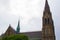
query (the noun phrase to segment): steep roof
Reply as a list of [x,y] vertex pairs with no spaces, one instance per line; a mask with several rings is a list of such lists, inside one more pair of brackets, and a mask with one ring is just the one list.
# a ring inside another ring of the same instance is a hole
[[7,30],[6,29],[5,35],[17,34],[17,33],[11,26],[10,24]]

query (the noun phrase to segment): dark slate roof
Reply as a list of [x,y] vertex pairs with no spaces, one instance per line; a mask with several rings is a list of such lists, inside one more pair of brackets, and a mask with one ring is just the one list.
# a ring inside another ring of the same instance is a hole
[[42,35],[41,31],[36,31],[32,32],[24,32],[19,34],[24,34],[31,38],[41,38],[41,33]]

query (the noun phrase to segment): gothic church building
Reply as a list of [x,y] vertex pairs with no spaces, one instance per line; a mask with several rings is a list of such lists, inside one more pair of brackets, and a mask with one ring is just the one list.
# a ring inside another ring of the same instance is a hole
[[52,16],[49,5],[48,6],[48,1],[46,0],[45,5],[45,7],[43,12],[42,23],[43,21],[42,26],[42,31],[41,31],[28,32],[20,33],[20,24],[19,26],[20,22],[19,20],[18,23],[17,30],[15,31],[11,26],[10,24],[7,30],[3,35],[9,35],[7,36],[14,34],[24,34],[28,36],[29,38],[29,40],[56,40],[55,35],[54,27],[54,23],[52,17]]

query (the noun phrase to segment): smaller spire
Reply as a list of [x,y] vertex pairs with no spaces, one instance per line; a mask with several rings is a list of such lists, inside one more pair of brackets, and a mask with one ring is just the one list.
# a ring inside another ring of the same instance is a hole
[[20,20],[19,18],[17,28],[16,30],[19,34],[20,30]]

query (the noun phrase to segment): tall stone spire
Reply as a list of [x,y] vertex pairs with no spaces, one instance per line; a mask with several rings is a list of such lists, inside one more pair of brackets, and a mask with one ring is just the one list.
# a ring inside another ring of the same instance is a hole
[[20,20],[18,20],[18,23],[16,31],[19,33],[20,31]]
[[43,14],[43,19],[42,17],[43,23],[42,27],[43,25],[42,30],[42,40],[55,40],[55,34],[53,21],[52,16],[50,10],[50,8],[48,4],[48,1],[46,0],[45,6]]

